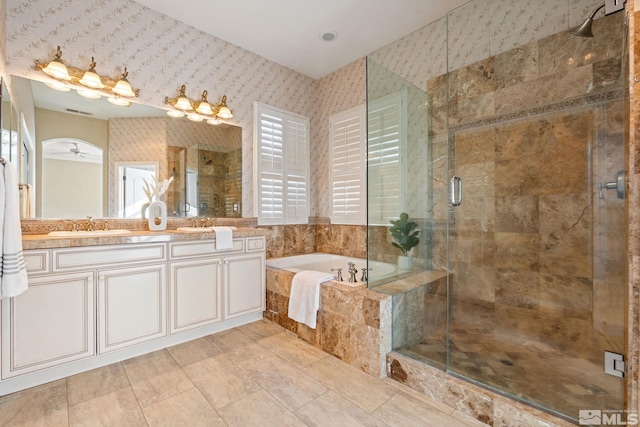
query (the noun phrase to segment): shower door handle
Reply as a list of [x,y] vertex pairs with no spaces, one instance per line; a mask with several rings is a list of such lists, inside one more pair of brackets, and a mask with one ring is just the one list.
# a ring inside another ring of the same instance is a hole
[[450,186],[451,184],[451,202],[454,207],[460,206],[462,202],[462,180],[459,176],[455,176],[451,178]]

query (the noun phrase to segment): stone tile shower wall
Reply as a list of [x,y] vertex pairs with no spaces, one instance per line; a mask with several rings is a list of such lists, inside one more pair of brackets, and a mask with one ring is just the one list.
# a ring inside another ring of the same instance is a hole
[[[434,213],[435,218],[451,219],[449,259],[453,279],[450,289],[453,321],[470,321],[480,313],[493,316],[497,331],[526,335],[578,356],[598,361],[603,347],[617,352],[624,350],[624,239],[625,234],[624,203],[611,191],[598,198],[597,184],[614,180],[617,171],[624,167],[624,130],[625,108],[621,70],[623,22],[620,15],[612,15],[594,23],[600,37],[582,40],[563,31],[455,70],[448,75],[448,94],[442,76],[427,82],[435,117],[442,117],[437,108],[449,102],[449,135],[434,125],[432,139],[436,151],[446,150],[447,136],[450,142],[449,167],[465,180],[465,195],[462,207],[450,211],[444,203]],[[446,230],[433,229],[434,265],[446,266]],[[435,197],[445,197],[447,178],[444,159],[433,165]]]

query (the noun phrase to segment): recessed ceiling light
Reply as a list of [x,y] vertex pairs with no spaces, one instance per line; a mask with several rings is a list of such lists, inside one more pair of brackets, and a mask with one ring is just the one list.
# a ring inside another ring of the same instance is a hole
[[320,39],[326,42],[330,42],[335,40],[338,36],[338,33],[335,31],[325,31],[319,34]]

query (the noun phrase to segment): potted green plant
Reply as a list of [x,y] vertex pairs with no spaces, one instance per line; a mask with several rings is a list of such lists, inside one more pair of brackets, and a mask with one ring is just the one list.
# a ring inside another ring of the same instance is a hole
[[402,255],[398,257],[398,267],[401,269],[410,269],[413,267],[412,258],[408,255],[412,248],[418,245],[419,241],[418,234],[419,236],[420,231],[415,229],[418,227],[416,222],[409,220],[409,215],[403,211],[398,220],[391,220],[390,222],[392,225],[389,230],[394,240],[393,245],[402,251]]

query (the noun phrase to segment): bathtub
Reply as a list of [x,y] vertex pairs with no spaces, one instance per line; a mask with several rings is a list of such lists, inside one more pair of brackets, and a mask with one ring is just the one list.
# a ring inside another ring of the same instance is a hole
[[360,281],[362,275],[361,269],[367,267],[369,281],[376,281],[393,275],[396,271],[396,266],[391,264],[375,261],[369,261],[362,259],[330,254],[320,253],[313,253],[279,258],[267,259],[267,267],[277,268],[294,272],[299,272],[305,270],[310,270],[319,271],[336,274],[332,269],[342,268],[342,274],[345,284],[349,284],[348,262],[353,262],[358,270],[356,277],[359,285],[364,283]]

